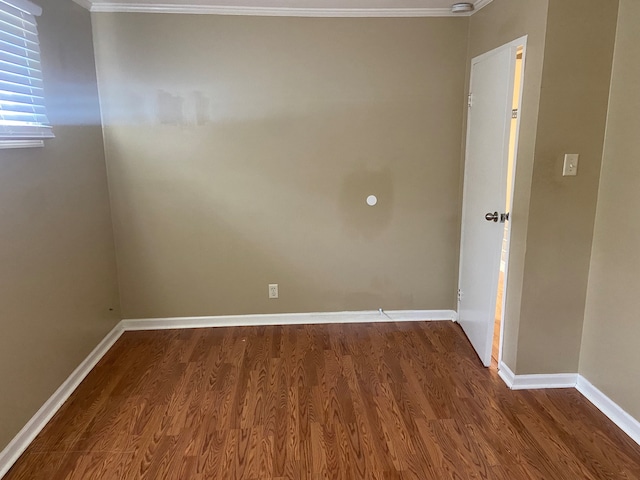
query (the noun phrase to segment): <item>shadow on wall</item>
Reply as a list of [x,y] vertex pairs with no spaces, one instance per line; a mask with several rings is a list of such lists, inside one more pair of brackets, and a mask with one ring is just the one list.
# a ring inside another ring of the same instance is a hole
[[[446,154],[450,140],[445,135],[430,141],[422,135],[425,128],[435,128],[436,121],[418,104],[359,105],[355,103],[308,114],[214,121],[203,127],[169,124],[107,125],[105,131],[110,167],[114,218],[119,250],[124,313],[127,318],[138,317],[378,309],[449,308],[455,275],[450,268],[456,257],[457,207],[455,197],[457,174]],[[193,119],[185,112],[190,96],[162,94],[165,120]],[[267,283],[279,283],[282,298],[274,302],[267,299]],[[378,203],[372,207],[365,203],[368,195],[377,195]],[[443,161],[426,162],[430,156]]]
[[[339,209],[342,216],[344,229],[352,236],[357,236],[365,238],[371,238],[379,235],[391,225],[394,204],[393,185],[393,173],[389,167],[374,170],[366,167],[362,167],[346,175],[342,183],[339,202]],[[372,206],[368,205],[366,200],[369,195],[374,195],[378,202]]]

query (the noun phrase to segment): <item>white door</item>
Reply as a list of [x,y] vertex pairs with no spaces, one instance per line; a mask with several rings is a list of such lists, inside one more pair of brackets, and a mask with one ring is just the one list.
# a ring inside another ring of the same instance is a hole
[[492,344],[495,321],[496,300],[504,226],[500,216],[505,212],[508,157],[517,46],[524,45],[522,39],[494,50],[472,60],[464,182],[458,302],[458,320],[484,365],[489,366],[491,362]]

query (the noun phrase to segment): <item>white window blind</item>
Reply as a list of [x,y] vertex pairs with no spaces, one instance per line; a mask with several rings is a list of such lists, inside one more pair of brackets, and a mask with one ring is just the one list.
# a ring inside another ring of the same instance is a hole
[[0,141],[51,138],[53,134],[45,109],[43,84],[36,16],[41,14],[41,8],[27,0],[0,0]]

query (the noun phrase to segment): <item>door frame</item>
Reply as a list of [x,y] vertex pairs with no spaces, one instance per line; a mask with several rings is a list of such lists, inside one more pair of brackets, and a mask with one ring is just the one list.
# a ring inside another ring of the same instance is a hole
[[[522,47],[522,75],[520,84],[518,113],[515,136],[512,175],[510,179],[506,178],[503,184],[503,198],[506,198],[506,190],[507,182],[511,182],[511,200],[508,211],[510,215],[509,220],[510,224],[506,241],[506,252],[500,327],[498,351],[498,369],[502,361],[505,319],[510,252],[510,248],[513,220],[512,216],[515,188],[515,182],[517,167],[517,158],[522,112],[522,98],[524,89],[527,43],[528,35],[524,35],[489,51],[472,58],[470,65],[469,94],[473,83],[473,66],[486,58],[509,48],[512,52],[510,60],[510,69],[509,90],[514,91],[517,48]],[[465,219],[464,198],[462,197],[460,247],[458,281],[458,291],[460,291],[460,283],[462,274]],[[462,192],[464,196],[464,187],[467,181],[467,172],[466,163],[469,156],[469,150],[468,140],[471,126],[468,120],[468,111],[467,109],[465,144],[464,169]],[[505,113],[505,128],[509,137],[511,130],[512,103]],[[460,296],[457,295],[457,311],[460,312]],[[508,159],[509,147],[507,143],[505,152]],[[497,298],[492,302],[494,313]],[[490,329],[492,333],[490,337],[492,343],[494,329]],[[497,271],[492,274],[499,276],[499,265]],[[495,329],[495,315],[493,325]],[[498,296],[496,291],[494,297]]]
[[498,370],[502,364],[503,344],[503,338],[504,334],[507,292],[510,256],[510,246],[512,234],[513,218],[512,214],[513,210],[518,153],[519,139],[522,115],[522,102],[524,89],[527,45],[527,35],[510,42],[510,45],[516,44],[516,52],[518,47],[522,46],[522,73],[520,85],[518,111],[515,136],[512,174],[511,178],[507,178],[507,182],[511,182],[511,196],[509,208],[509,212],[510,216],[508,221],[510,222],[506,241],[506,246],[505,267],[503,289],[501,312],[501,318],[498,351]]

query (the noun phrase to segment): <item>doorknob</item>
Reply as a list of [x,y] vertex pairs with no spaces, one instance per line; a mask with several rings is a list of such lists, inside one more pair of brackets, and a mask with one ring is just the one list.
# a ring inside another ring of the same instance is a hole
[[488,221],[498,222],[499,218],[499,215],[497,211],[493,213],[488,213],[485,215],[485,219]]

